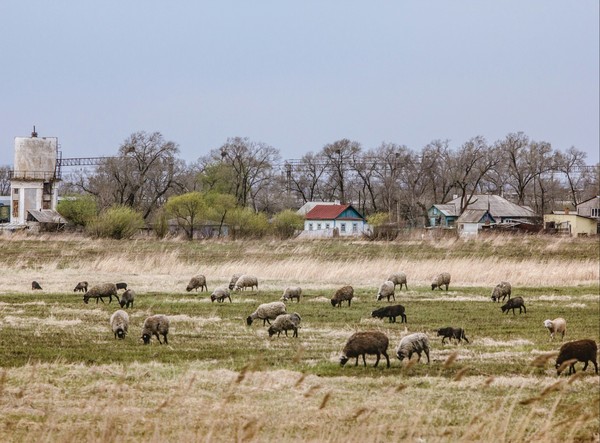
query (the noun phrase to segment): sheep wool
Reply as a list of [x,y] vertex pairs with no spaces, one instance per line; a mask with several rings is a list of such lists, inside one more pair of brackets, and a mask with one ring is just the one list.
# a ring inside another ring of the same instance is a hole
[[293,337],[298,337],[298,330],[301,319],[300,315],[295,312],[291,314],[283,314],[278,316],[273,323],[268,329],[269,337],[272,337],[276,332],[278,337],[280,336],[281,332],[285,332],[286,337],[288,330],[293,330]]
[[395,285],[393,286],[400,285],[400,289],[401,291],[404,284],[406,290],[407,288],[407,279],[406,274],[402,272],[397,272],[399,273],[394,273],[390,275],[387,279],[388,281],[392,281]]
[[401,340],[396,350],[396,356],[401,361],[405,358],[410,359],[413,353],[417,353],[418,357],[419,362],[423,351],[427,357],[427,363],[429,364],[430,360],[429,351],[429,340],[426,334],[422,333],[414,333],[406,336]]
[[135,291],[131,289],[127,289],[122,295],[121,299],[119,303],[122,309],[123,308],[128,308],[133,307],[134,300],[136,295]]
[[379,331],[361,331],[355,333],[350,336],[343,349],[340,359],[341,366],[345,365],[349,359],[356,358],[355,365],[357,367],[359,356],[362,356],[364,365],[366,368],[366,354],[378,356],[374,366],[377,367],[382,354],[386,359],[388,369],[390,366],[390,361],[387,352],[389,341],[388,337],[383,333]]
[[168,344],[167,336],[169,331],[169,320],[167,316],[160,314],[149,317],[145,319],[143,326],[142,333],[142,339],[145,344],[149,344],[151,339],[152,335],[156,336],[156,337],[160,344],[162,344],[161,340],[159,335],[162,335],[164,339],[164,344]]
[[449,273],[445,272],[443,272],[436,276],[433,280],[431,284],[432,290],[433,290],[438,287],[441,291],[442,290],[442,286],[445,286],[447,292],[450,283],[451,277]]
[[238,290],[244,290],[247,288],[251,288],[249,289],[253,290],[255,286],[258,291],[258,280],[256,276],[248,275],[243,275],[241,276],[240,276],[235,285],[235,289]]
[[550,334],[550,340],[554,339],[555,334],[561,334],[561,340],[563,339],[566,332],[566,320],[560,317],[553,320],[548,319],[544,321],[544,325],[548,330]]
[[395,296],[394,292],[395,288],[395,284],[390,280],[383,282],[380,287],[376,298],[379,301],[385,297],[389,303],[390,300],[390,296],[395,302]]
[[111,303],[113,295],[119,303],[119,298],[117,294],[117,289],[116,284],[112,283],[104,283],[91,287],[89,291],[85,293],[83,297],[83,301],[87,304],[90,298],[95,298],[97,304],[99,299],[104,303],[103,297],[109,297],[109,304]]
[[331,300],[332,307],[341,307],[342,301],[348,301],[348,305],[350,308],[351,303],[354,293],[353,286],[344,286],[336,291],[334,295]]
[[259,305],[255,311],[247,317],[247,325],[250,326],[254,320],[259,319],[263,319],[263,327],[267,322],[270,326],[270,320],[275,320],[279,315],[287,313],[285,303],[279,301],[268,303]]
[[221,286],[223,287],[217,287],[210,296],[211,302],[217,301],[218,302],[223,302],[227,298],[229,299],[230,303],[232,302],[229,290],[227,287]]
[[302,295],[302,289],[299,287],[287,287],[284,291],[283,296],[282,294],[281,300],[284,301],[292,300],[292,302],[294,298],[296,298],[298,303],[299,303],[301,295]]
[[197,291],[199,287],[201,291],[207,290],[206,277],[203,275],[197,275],[193,277],[192,277],[186,288],[186,291],[189,292],[193,290]]
[[124,339],[128,331],[129,322],[129,318],[128,313],[122,310],[117,310],[111,315],[110,320],[111,329],[114,334],[115,338]]

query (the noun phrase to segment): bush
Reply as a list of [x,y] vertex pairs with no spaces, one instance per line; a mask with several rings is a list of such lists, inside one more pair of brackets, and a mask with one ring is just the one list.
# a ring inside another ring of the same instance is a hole
[[163,239],[167,235],[169,231],[168,220],[166,212],[163,207],[157,211],[153,223],[153,230],[155,234],[158,239]]
[[275,235],[282,239],[290,238],[294,235],[296,231],[303,229],[304,223],[304,217],[293,210],[285,210],[276,214],[273,218],[272,225]]
[[125,239],[133,237],[145,224],[142,215],[129,207],[123,206],[114,206],[101,213],[98,217],[91,221],[86,225],[86,229],[90,235],[97,237],[120,239]]
[[268,232],[269,226],[268,219],[264,213],[257,213],[247,208],[237,208],[228,212],[226,216],[226,221],[229,226],[229,231],[232,239],[241,238],[261,238]]
[[76,195],[66,196],[57,203],[57,211],[62,216],[77,226],[84,226],[98,214],[96,199],[90,195],[84,194],[82,195]]

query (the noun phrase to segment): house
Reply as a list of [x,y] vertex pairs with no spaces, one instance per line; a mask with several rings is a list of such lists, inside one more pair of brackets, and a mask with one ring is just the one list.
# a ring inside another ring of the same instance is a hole
[[[535,223],[536,215],[529,207],[519,205],[512,203],[498,195],[480,195],[473,195],[465,211],[472,210],[487,211],[496,224],[502,224]],[[428,211],[428,216],[431,227],[443,227],[448,228],[456,225],[460,216],[461,201],[461,197],[455,197],[454,199],[444,204],[434,204]],[[469,220],[477,216],[474,214],[469,214]]]
[[456,221],[456,227],[457,225],[459,235],[464,236],[469,236],[471,235],[476,236],[480,230],[496,224],[496,220],[487,209],[466,209]]
[[594,235],[598,233],[598,221],[594,218],[580,215],[577,213],[567,210],[563,211],[555,211],[551,214],[545,214],[543,218],[546,232],[555,233],[573,236]]
[[321,202],[309,201],[311,202],[307,202],[301,207],[297,210],[297,213],[304,216],[317,205],[339,205],[340,203],[339,201],[331,202]]
[[580,203],[577,206],[576,211],[578,215],[595,219],[597,223],[597,228],[596,233],[600,234],[600,196],[597,196]]
[[365,218],[351,205],[337,204],[317,204],[305,214],[304,231],[301,236],[309,237],[355,236],[360,235],[369,228]]

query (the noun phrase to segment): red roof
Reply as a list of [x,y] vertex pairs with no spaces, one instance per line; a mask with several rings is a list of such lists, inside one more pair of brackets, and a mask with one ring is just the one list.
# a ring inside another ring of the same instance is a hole
[[[346,209],[353,207],[350,205],[317,205],[305,215],[305,219],[330,220],[337,219]],[[360,217],[343,217],[346,219],[355,219],[360,220]]]

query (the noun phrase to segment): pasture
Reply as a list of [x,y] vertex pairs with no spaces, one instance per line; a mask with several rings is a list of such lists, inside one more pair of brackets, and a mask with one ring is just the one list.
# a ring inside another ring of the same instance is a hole
[[[472,241],[406,239],[393,244],[338,241],[298,242],[252,242],[104,241],[50,237],[0,237],[5,258],[0,265],[0,434],[5,441],[274,441],[456,441],[598,441],[600,412],[599,376],[577,364],[577,375],[557,377],[554,362],[561,340],[551,341],[542,321],[561,316],[568,321],[565,341],[588,337],[600,342],[598,243],[596,239],[515,238],[503,237]],[[117,304],[85,304],[73,289],[80,279],[93,283],[125,281],[137,292],[128,337],[116,341],[107,322]],[[288,312],[297,312],[303,317],[298,337],[270,337],[259,319],[247,327],[245,319],[261,303],[278,300],[288,284],[304,288],[301,303],[288,303]],[[367,358],[367,369],[351,360],[342,369],[338,360],[347,338],[355,331],[378,329],[390,337],[391,368],[373,367],[375,357]],[[378,287],[388,274],[399,271],[408,274],[408,290],[396,291],[396,302],[406,307],[407,324],[372,319],[369,312],[388,303],[374,300]],[[402,336],[419,331],[429,334],[432,363],[396,360],[394,351]],[[259,276],[259,291],[232,292],[233,303],[210,303],[209,292],[241,272]],[[503,279],[513,283],[513,296],[523,296],[528,313],[504,314],[490,299],[492,287]],[[142,322],[148,315],[167,314],[171,321],[168,345],[159,345],[155,338],[145,347],[140,340]],[[471,343],[442,345],[434,330],[447,326],[463,327]],[[356,289],[352,307],[333,308],[329,301],[335,289],[348,283]],[[430,279],[442,270],[453,274],[449,291],[431,291]],[[184,291],[191,275],[206,274],[209,293]],[[40,281],[43,291],[31,291],[31,280]]]

